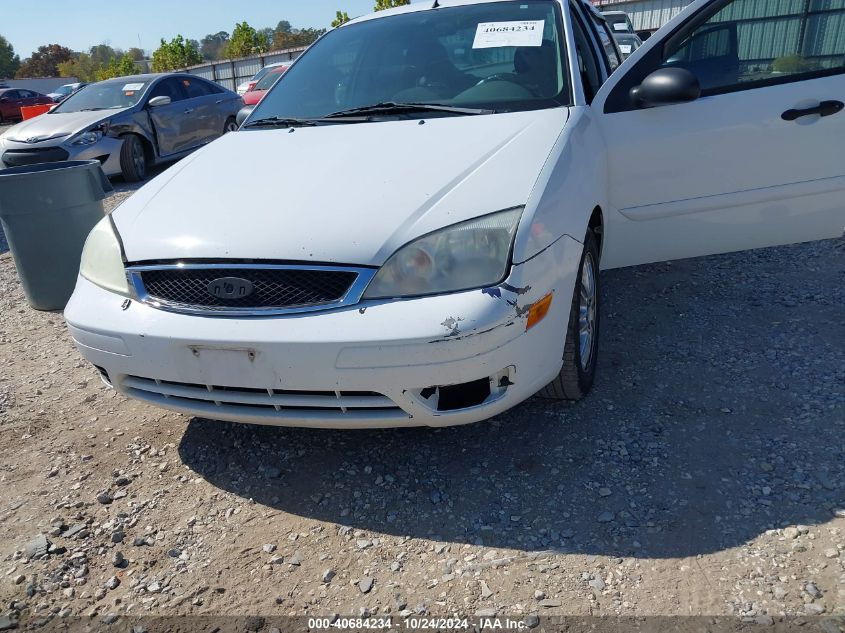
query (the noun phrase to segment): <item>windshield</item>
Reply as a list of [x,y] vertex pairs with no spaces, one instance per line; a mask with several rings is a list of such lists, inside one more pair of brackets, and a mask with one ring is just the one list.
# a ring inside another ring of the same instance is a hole
[[76,112],[87,110],[113,109],[130,107],[138,103],[150,82],[121,79],[122,80],[101,82],[89,85],[73,94],[52,110],[53,113]]
[[275,69],[265,75],[256,85],[254,90],[269,90],[279,78],[283,74],[284,70],[279,70]]
[[510,111],[557,107],[569,103],[558,5],[544,0],[529,0],[518,2],[499,2],[440,8],[373,19],[336,29],[312,46],[287,72],[256,108],[251,120],[269,117],[318,118],[339,111],[387,102],[436,104],[504,111]]
[[70,94],[73,90],[73,86],[71,85],[65,85],[60,87],[55,90],[54,94],[62,95],[66,95]]

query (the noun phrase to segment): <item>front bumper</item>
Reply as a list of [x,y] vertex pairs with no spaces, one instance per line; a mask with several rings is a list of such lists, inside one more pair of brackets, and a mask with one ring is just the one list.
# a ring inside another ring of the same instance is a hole
[[13,167],[68,160],[99,160],[105,174],[109,176],[121,174],[120,159],[121,139],[105,136],[96,143],[86,146],[75,146],[65,143],[57,144],[55,141],[35,144],[29,144],[5,140],[0,147],[0,167]]
[[[64,313],[71,333],[81,353],[102,371],[115,389],[128,396],[190,415],[237,422],[286,426],[364,428],[455,425],[485,420],[519,403],[550,382],[560,369],[566,325],[582,245],[566,237],[530,261],[514,267],[508,282],[496,288],[424,298],[387,302],[367,302],[345,309],[269,318],[211,318],[165,312],[137,302],[124,309],[124,299],[81,279]],[[550,292],[555,293],[550,312],[545,319],[526,333],[527,308]]]

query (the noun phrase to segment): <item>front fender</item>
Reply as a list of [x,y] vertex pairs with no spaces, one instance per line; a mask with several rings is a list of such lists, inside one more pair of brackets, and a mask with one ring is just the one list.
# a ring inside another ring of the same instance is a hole
[[514,251],[514,263],[521,263],[532,258],[566,235],[582,244],[593,211],[597,206],[606,210],[607,172],[605,143],[593,118],[592,110],[588,107],[572,107],[570,116],[539,176],[529,198],[515,242]]

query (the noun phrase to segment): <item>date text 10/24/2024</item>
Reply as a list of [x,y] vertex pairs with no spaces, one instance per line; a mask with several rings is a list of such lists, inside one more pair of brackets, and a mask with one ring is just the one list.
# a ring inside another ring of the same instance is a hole
[[437,630],[471,630],[485,631],[508,630],[526,630],[532,627],[525,619],[518,619],[492,616],[490,617],[479,617],[475,622],[467,618],[407,617],[395,620],[390,617],[363,617],[309,618],[308,623],[309,630],[386,630],[394,628],[394,623],[404,630],[414,631]]

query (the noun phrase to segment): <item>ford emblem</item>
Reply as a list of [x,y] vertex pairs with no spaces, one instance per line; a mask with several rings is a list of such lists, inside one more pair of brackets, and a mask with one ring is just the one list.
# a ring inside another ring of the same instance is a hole
[[254,285],[249,281],[244,279],[231,277],[226,277],[213,280],[208,284],[207,289],[208,293],[212,296],[219,299],[240,299],[251,295],[254,291]]

